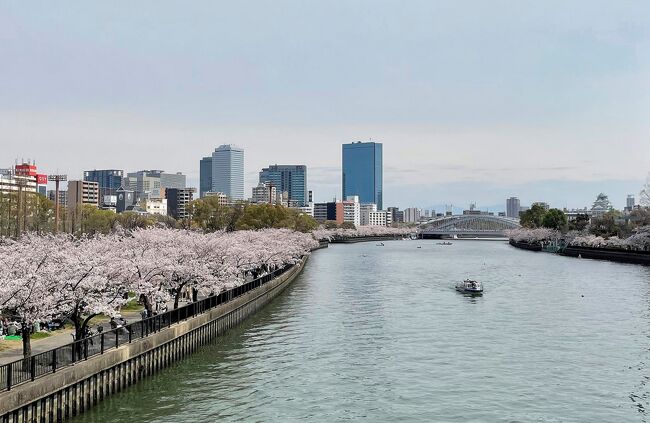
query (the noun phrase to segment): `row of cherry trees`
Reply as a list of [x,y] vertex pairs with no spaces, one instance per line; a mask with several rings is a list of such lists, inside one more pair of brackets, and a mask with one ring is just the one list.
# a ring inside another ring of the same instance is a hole
[[128,299],[128,293],[134,293],[143,300],[145,308],[151,313],[158,307],[172,301],[177,308],[182,291],[188,288],[208,296],[242,284],[249,278],[261,276],[283,266],[296,263],[318,244],[311,235],[284,229],[270,229],[255,231],[219,232],[208,234],[172,229],[144,229],[126,233],[118,233],[78,239],[67,235],[46,235],[28,234],[17,240],[0,239],[0,311],[11,316],[22,325],[24,353],[28,357],[31,352],[28,335],[34,322],[58,318],[69,319],[74,323],[77,340],[82,337],[91,318],[99,314],[115,317]]
[[615,236],[606,238],[576,231],[570,231],[564,234],[556,230],[545,228],[541,228],[533,229],[523,228],[506,231],[506,235],[511,239],[518,242],[535,243],[539,243],[556,240],[561,240],[568,245],[601,248],[613,248],[637,251],[650,251],[650,226],[643,226],[636,229],[634,233],[628,238],[620,238]]
[[340,228],[330,229],[320,228],[312,232],[315,238],[319,240],[325,240],[330,241],[334,239],[341,239],[365,237],[392,236],[402,237],[407,236],[412,233],[415,229],[405,227],[401,228],[397,228],[378,226],[361,226],[356,229],[346,229]]

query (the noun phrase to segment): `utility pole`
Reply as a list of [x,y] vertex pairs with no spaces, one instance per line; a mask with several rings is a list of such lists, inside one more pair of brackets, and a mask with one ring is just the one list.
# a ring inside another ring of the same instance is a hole
[[60,182],[67,181],[67,175],[58,174],[60,175],[48,175],[48,181],[55,181],[55,225],[54,232],[57,233],[59,228],[59,222],[60,218],[59,211],[59,192]]

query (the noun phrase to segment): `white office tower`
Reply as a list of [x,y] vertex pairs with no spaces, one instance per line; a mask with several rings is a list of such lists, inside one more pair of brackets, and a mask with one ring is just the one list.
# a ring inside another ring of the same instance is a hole
[[227,195],[233,201],[244,200],[244,150],[234,145],[221,145],[212,153],[212,192],[221,192]]

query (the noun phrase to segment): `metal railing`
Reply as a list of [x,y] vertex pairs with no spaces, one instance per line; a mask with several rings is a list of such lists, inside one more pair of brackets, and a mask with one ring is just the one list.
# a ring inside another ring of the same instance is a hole
[[158,332],[175,324],[201,314],[218,306],[229,302],[271,281],[291,269],[294,265],[289,265],[239,286],[176,309],[147,318],[124,326],[73,342],[69,344],[0,366],[0,392],[10,389],[15,386],[32,381],[38,378],[74,364],[136,340]]

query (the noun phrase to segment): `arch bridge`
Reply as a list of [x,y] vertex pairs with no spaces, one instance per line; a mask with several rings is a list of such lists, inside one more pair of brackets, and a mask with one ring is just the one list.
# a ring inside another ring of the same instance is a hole
[[471,238],[477,237],[482,238],[504,238],[506,229],[516,229],[521,227],[518,219],[489,215],[455,215],[453,216],[446,216],[432,219],[420,225],[418,233],[423,238],[445,238],[447,237],[460,238],[464,237]]

